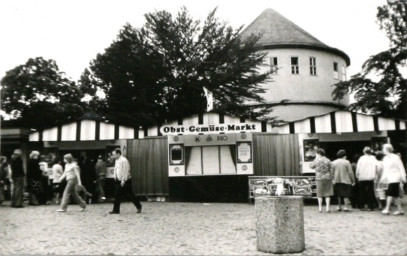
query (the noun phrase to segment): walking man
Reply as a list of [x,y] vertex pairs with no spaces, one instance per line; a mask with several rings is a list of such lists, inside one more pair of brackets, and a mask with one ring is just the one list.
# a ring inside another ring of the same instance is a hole
[[111,214],[120,214],[120,210],[121,198],[123,194],[128,193],[130,196],[133,203],[137,209],[137,213],[141,213],[142,207],[141,203],[133,193],[132,186],[129,161],[123,156],[121,150],[116,149],[112,152],[112,156],[115,160],[114,174],[115,178],[115,200],[114,204],[113,211],[109,212]]
[[98,202],[100,203],[105,201],[106,200],[104,191],[106,172],[106,164],[103,159],[101,155],[99,155],[98,158],[98,160],[95,166],[95,167],[97,178],[96,191],[97,189]]
[[367,203],[369,211],[373,211],[375,206],[374,182],[376,175],[377,159],[372,155],[372,151],[370,147],[365,147],[363,151],[364,155],[360,158],[357,164],[356,175],[359,182],[359,187],[361,210],[365,210],[365,206]]

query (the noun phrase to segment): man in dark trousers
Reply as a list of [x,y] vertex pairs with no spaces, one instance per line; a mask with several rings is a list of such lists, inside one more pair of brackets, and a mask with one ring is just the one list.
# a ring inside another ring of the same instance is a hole
[[111,214],[119,214],[120,210],[121,198],[123,194],[128,193],[130,196],[133,203],[137,209],[137,213],[141,213],[142,207],[141,203],[133,193],[132,188],[131,176],[130,171],[130,164],[128,160],[123,156],[121,150],[116,149],[112,152],[112,156],[115,160],[114,174],[115,180],[115,200],[114,204],[113,211],[109,212]]
[[10,164],[11,170],[11,177],[13,181],[14,185],[12,194],[11,207],[18,208],[22,208],[23,206],[23,198],[24,180],[25,174],[23,166],[23,162],[21,157],[22,153],[22,149],[16,149],[15,151],[14,149],[14,154],[12,155]]

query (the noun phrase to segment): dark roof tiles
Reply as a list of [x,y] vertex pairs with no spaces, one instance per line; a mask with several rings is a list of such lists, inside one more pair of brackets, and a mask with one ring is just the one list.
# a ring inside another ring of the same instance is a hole
[[335,48],[333,48],[325,44],[313,36],[291,21],[272,9],[266,9],[246,28],[240,34],[241,39],[244,40],[251,35],[262,35],[257,43],[266,48],[277,48],[281,47],[288,48],[292,48],[296,47],[301,48],[307,48],[323,50],[340,55],[345,59],[348,65],[350,65],[350,59],[345,53]]

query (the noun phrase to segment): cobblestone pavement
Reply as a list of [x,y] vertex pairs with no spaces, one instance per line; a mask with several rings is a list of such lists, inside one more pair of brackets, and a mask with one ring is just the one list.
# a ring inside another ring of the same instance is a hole
[[[0,254],[62,254],[66,255],[81,254],[115,255],[124,254],[163,255],[178,254],[235,255],[262,254],[256,250],[254,206],[247,204],[232,204],[172,203],[143,203],[143,214],[136,214],[134,206],[129,203],[123,203],[121,215],[108,215],[113,205],[109,204],[88,205],[86,212],[79,212],[77,205],[70,205],[67,213],[57,213],[58,206],[28,206],[22,209],[16,209],[0,205]],[[382,255],[386,254],[407,255],[406,239],[407,235],[407,216],[381,216],[379,212],[363,212],[356,210],[351,213],[317,213],[317,206],[305,206],[306,251],[302,255],[326,254],[331,255]]]

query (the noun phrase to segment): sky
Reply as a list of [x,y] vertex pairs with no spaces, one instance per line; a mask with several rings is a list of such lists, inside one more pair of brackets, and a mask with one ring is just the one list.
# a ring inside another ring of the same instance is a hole
[[145,1],[127,0],[0,0],[0,78],[4,76],[7,71],[26,62],[29,58],[42,57],[55,60],[61,71],[65,72],[71,79],[77,81],[85,68],[89,66],[89,62],[111,44],[120,30],[127,22],[136,27],[141,27],[145,23],[144,13],[162,10],[167,10],[175,15],[182,6],[186,6],[193,17],[203,20],[212,9],[218,7],[217,16],[234,27],[247,26],[263,11],[268,8],[272,8],[301,27],[324,43],[332,47],[338,48],[347,53],[351,59],[351,65],[348,70],[348,74],[352,75],[359,72],[364,61],[370,56],[388,48],[388,40],[376,23],[377,7],[386,3],[385,0],[254,0],[247,1],[237,0],[149,0]]

